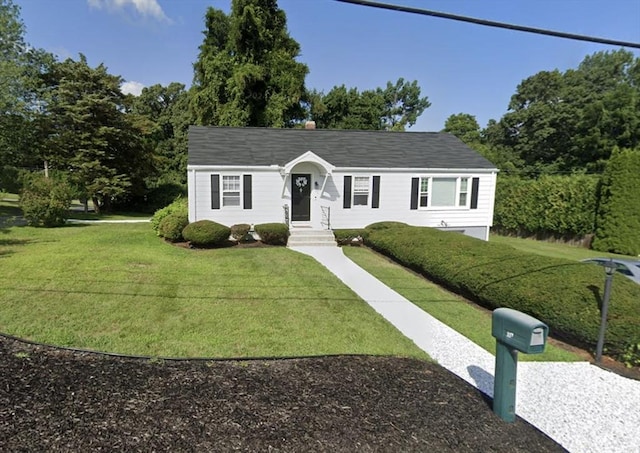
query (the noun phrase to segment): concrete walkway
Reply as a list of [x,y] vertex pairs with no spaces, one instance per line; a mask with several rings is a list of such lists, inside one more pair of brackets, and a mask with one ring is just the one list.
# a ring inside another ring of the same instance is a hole
[[[560,362],[520,362],[518,366],[516,413],[545,433],[571,452],[613,452],[640,453],[640,382],[621,377],[585,362],[566,363]],[[440,364],[489,396],[493,396],[494,356],[431,316],[385,285],[347,258],[339,247],[295,247],[291,249],[311,256],[321,263],[399,330]]]

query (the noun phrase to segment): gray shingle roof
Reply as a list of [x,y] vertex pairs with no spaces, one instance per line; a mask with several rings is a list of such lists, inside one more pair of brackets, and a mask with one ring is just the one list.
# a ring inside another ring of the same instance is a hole
[[446,133],[424,132],[399,132],[313,129],[239,128],[203,126],[189,126],[189,137],[188,165],[236,165],[267,166],[275,164],[282,166],[309,150],[337,167],[402,168],[438,168],[495,169],[494,165],[454,136]]

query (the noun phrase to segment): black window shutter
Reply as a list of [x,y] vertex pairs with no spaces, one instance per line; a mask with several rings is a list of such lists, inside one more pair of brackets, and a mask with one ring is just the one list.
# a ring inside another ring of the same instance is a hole
[[372,202],[372,208],[379,208],[380,183],[380,176],[373,176]]
[[351,206],[352,181],[352,177],[350,176],[344,176],[344,183],[343,204],[343,208],[350,208]]
[[243,175],[243,209],[252,209],[252,175]]
[[211,209],[220,209],[220,174],[211,174]]
[[473,209],[477,209],[478,205],[478,196],[479,178],[476,177],[472,179],[471,196],[471,203],[470,208]]
[[412,178],[411,185],[411,202],[410,209],[413,210],[417,210],[418,208],[418,204],[420,179],[420,178],[415,177],[417,178]]

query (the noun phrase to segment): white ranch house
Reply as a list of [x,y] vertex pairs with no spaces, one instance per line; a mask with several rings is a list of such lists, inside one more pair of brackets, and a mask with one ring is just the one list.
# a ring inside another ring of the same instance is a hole
[[227,225],[278,222],[288,223],[293,233],[296,228],[326,229],[361,228],[378,221],[398,221],[413,225],[458,231],[488,241],[493,215],[497,167],[452,135],[443,133],[304,129],[247,128],[190,126],[189,132],[188,177],[189,222],[208,219]]

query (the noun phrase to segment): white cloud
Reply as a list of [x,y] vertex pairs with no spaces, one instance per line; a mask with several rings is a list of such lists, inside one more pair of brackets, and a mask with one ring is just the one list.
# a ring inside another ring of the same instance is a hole
[[112,11],[124,10],[126,8],[134,8],[137,13],[144,17],[151,17],[163,22],[171,23],[172,21],[166,15],[157,0],[87,0],[90,7],[101,9],[106,9]]
[[131,94],[135,96],[139,96],[145,87],[142,83],[134,81],[126,81],[128,82],[124,82],[121,86],[121,91],[125,94]]

